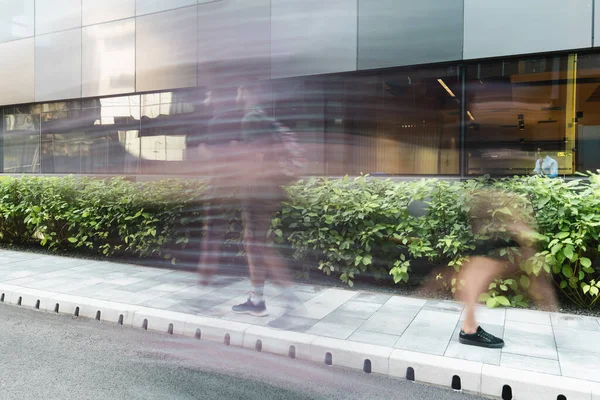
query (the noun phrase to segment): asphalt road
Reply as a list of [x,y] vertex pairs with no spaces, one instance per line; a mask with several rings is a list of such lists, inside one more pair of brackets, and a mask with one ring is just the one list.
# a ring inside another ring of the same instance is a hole
[[151,333],[87,319],[77,319],[0,304],[0,399],[52,399],[63,400],[78,399],[261,399],[357,399],[464,400],[477,398],[460,393],[364,373],[328,367],[203,341]]

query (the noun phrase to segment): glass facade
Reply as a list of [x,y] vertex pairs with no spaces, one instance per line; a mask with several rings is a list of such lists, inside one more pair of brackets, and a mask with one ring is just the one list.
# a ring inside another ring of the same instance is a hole
[[3,118],[3,172],[9,173],[88,174],[144,174],[185,173],[183,160],[186,156],[186,145],[195,133],[194,128],[202,123],[195,119],[201,114],[198,99],[198,90],[184,90],[175,92],[46,103],[4,108],[2,112]]
[[[533,57],[511,58],[431,66],[422,66],[272,80],[267,108],[271,115],[295,131],[308,148],[309,164],[307,174],[336,176],[365,174],[399,176],[476,176],[486,174],[501,176],[533,173],[542,153],[556,161],[559,177],[600,168],[600,107],[600,54],[565,53]],[[192,173],[187,161],[194,158],[194,146],[209,118],[203,103],[205,87],[151,93],[21,105],[2,109],[3,146],[2,169],[5,173],[48,173],[180,175]]]

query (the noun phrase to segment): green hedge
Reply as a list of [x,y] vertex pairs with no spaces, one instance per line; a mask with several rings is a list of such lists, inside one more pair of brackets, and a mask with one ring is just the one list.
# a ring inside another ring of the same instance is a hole
[[[595,307],[600,297],[599,260],[600,208],[600,176],[591,175],[589,180],[567,181],[534,177],[502,179],[491,183],[492,188],[505,193],[504,198],[492,199],[489,203],[488,221],[483,221],[482,231],[472,232],[467,215],[477,193],[484,193],[485,182],[478,180],[451,183],[446,181],[430,180],[395,182],[364,177],[340,180],[314,179],[288,188],[293,201],[285,206],[280,217],[274,221],[279,233],[294,247],[296,258],[315,257],[320,270],[329,275],[335,275],[351,286],[357,275],[368,273],[380,277],[390,273],[396,283],[409,281],[412,260],[425,258],[434,263],[447,265],[458,272],[465,259],[475,246],[476,240],[490,235],[485,231],[486,223],[492,221],[498,226],[510,222],[515,213],[533,218],[532,225],[536,226],[539,254],[521,263],[520,273],[492,283],[488,294],[481,297],[490,306],[504,305],[527,306],[527,299],[523,293],[530,283],[529,277],[546,271],[552,273],[558,286],[567,297],[581,307]],[[426,216],[415,216],[409,210],[413,201],[426,201],[430,210]],[[519,250],[509,250],[500,255],[516,260]],[[449,283],[453,292],[460,283],[454,278]],[[501,232],[492,234],[503,237]]]
[[30,177],[15,178],[5,177],[0,179],[0,240],[6,243],[17,244],[38,243],[53,250],[65,251],[82,248],[90,252],[110,256],[114,255],[159,256],[176,261],[168,252],[175,244],[183,247],[188,243],[192,225],[187,226],[185,221],[201,214],[202,185],[193,181],[173,180],[145,183],[132,183],[119,178],[103,180],[70,177],[64,178]]
[[[416,259],[447,266],[449,272],[457,272],[484,231],[472,232],[467,215],[474,199],[484,186],[483,181],[452,182],[433,180],[401,182],[362,177],[354,179],[312,179],[288,187],[291,199],[273,220],[273,237],[292,251],[295,258],[326,274],[336,276],[351,286],[360,274],[383,278],[390,277],[398,284],[409,282]],[[0,177],[0,242],[25,245],[37,243],[56,251],[80,249],[104,256],[129,255],[166,259],[174,263],[178,262],[176,253],[192,252],[197,257],[197,248],[189,249],[191,237],[198,233],[202,212],[203,187],[198,181],[166,180],[158,182],[134,183],[119,179],[27,177],[18,178]],[[506,304],[525,306],[528,300],[523,294],[530,283],[529,276],[549,272],[564,295],[582,307],[595,307],[600,297],[599,237],[600,233],[600,175],[591,175],[589,180],[566,181],[533,177],[503,179],[492,183],[493,187],[506,193],[506,198],[492,199],[486,218],[497,224],[509,223],[516,214],[534,217],[532,224],[536,226],[539,254],[521,263],[520,273],[493,282],[488,293],[481,298],[491,306]],[[419,216],[410,210],[417,201],[427,202],[428,214]],[[461,284],[451,277],[445,284],[453,291]],[[240,238],[239,224],[232,224],[232,239]],[[518,250],[510,250],[504,256],[517,259]]]

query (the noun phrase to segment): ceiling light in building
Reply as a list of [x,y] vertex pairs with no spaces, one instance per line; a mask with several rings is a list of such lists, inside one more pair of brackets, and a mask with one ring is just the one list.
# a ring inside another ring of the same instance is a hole
[[445,83],[442,79],[438,79],[438,81],[442,87],[446,90],[451,97],[456,97],[454,93],[452,91]]
[[469,111],[467,111],[467,114],[471,121],[474,121],[475,119],[471,112]]

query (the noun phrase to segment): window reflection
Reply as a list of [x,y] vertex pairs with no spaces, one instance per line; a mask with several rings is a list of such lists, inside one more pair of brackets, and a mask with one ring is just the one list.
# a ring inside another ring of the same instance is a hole
[[593,171],[600,169],[600,121],[600,76],[600,55],[596,54],[590,54],[586,55],[578,55],[577,64],[577,113],[576,117],[577,133],[577,170],[580,172]]
[[3,142],[4,156],[3,162],[4,166],[3,171],[6,173],[36,173],[40,171],[40,118],[39,114],[32,113],[28,106],[23,107],[12,107],[4,109],[3,114]]
[[149,174],[163,174],[186,173],[183,161],[190,157],[189,152],[192,148],[191,143],[198,134],[204,117],[203,97],[205,90],[198,88],[168,92],[146,94],[141,96],[141,118],[142,134],[140,138],[140,155],[142,172]]
[[[307,146],[308,167],[306,173],[312,175],[345,175],[374,174],[397,175],[458,175],[460,162],[461,102],[464,84],[465,102],[465,174],[473,176],[482,174],[501,175],[530,174],[545,167],[540,155],[557,161],[559,176],[600,169],[600,108],[600,54],[565,54],[531,58],[519,58],[466,63],[465,82],[457,65],[393,69],[274,80],[269,86],[271,91],[265,102],[265,111],[297,133],[297,138]],[[42,103],[2,108],[2,170],[7,173],[164,174],[193,174],[192,164],[210,115],[204,107],[205,87],[135,95]]]
[[550,157],[559,163],[559,175],[569,175],[573,173],[573,166],[575,141],[574,120],[577,109],[573,99],[575,88],[574,70],[577,61],[572,56],[566,55],[523,59],[501,60],[472,64],[467,70],[467,107],[471,114],[467,134],[467,161],[469,174],[485,174],[500,175],[533,173],[538,159],[538,148],[544,150]]
[[456,66],[438,68],[408,69],[393,71],[341,75],[327,79],[324,83],[324,98],[326,158],[326,173],[330,175],[365,174],[414,175],[429,174],[455,175],[459,173],[458,141],[460,122],[460,101],[453,93],[460,93],[460,73]]

